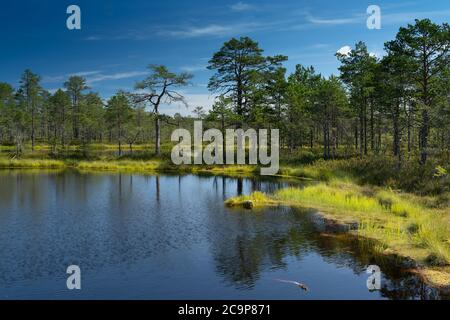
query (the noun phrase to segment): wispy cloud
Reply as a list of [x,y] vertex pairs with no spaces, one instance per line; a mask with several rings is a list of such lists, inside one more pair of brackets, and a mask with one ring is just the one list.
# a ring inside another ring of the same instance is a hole
[[93,41],[102,40],[102,37],[96,35],[92,35],[92,36],[85,37],[84,40],[89,41]]
[[164,30],[159,33],[162,35],[166,35],[174,37],[183,38],[210,37],[218,37],[227,36],[235,34],[239,34],[245,32],[249,32],[250,30],[254,30],[261,25],[257,23],[246,23],[244,24],[230,24],[226,25],[212,24],[206,26],[181,28],[177,30]]
[[422,19],[427,18],[434,19],[442,17],[447,18],[450,16],[450,10],[442,10],[438,11],[434,11],[412,12],[406,12],[386,14],[383,15],[383,10],[381,17],[382,24],[400,24],[409,22],[413,22],[416,19]]
[[254,8],[252,5],[242,2],[239,2],[230,6],[231,10],[240,12],[241,11],[246,11],[250,10]]
[[72,76],[78,76],[83,77],[90,76],[95,74],[99,74],[101,72],[97,70],[92,70],[94,71],[85,71],[77,72],[69,75]]
[[83,38],[84,41],[109,41],[132,40],[146,40],[152,37],[155,30],[154,29],[136,30],[130,29],[126,30],[113,34],[97,34],[88,36]]
[[60,75],[56,76],[43,76],[42,79],[42,83],[53,83],[63,81],[66,77],[66,75]]
[[203,65],[191,65],[183,66],[182,65],[181,70],[187,72],[192,72],[205,71],[207,70],[207,66],[202,64]]
[[[233,36],[252,33],[260,31],[274,31],[279,32],[296,31],[314,27],[341,26],[356,24],[366,27],[367,15],[365,11],[349,13],[340,15],[336,13],[332,16],[319,16],[307,12],[291,11],[270,20],[264,19],[260,19],[249,22],[236,21],[224,22],[216,22],[203,25],[179,25],[153,26],[147,27],[137,30],[130,29],[108,35],[92,35],[83,39],[88,41],[113,40],[130,40],[135,41],[146,40],[157,37],[170,37],[180,39],[223,37]],[[382,25],[393,25],[411,22],[416,18],[432,18],[446,17],[450,16],[450,10],[415,12],[387,13],[388,9],[384,10],[382,6],[381,17]],[[239,2],[228,7],[234,11],[243,11],[255,9],[253,6],[243,2]]]
[[79,76],[84,77],[100,73],[101,72],[97,70],[93,70],[91,71],[81,71],[73,73],[63,74],[65,75],[48,76],[44,76],[42,80],[43,83],[52,83],[64,81],[71,76]]
[[223,37],[241,35],[246,35],[251,33],[270,30],[272,31],[276,31],[285,26],[287,22],[286,20],[278,21],[260,21],[256,21],[243,23],[211,24],[203,26],[188,26],[171,29],[160,30],[157,34],[161,36],[169,36],[179,38],[215,37]]
[[342,25],[358,23],[364,22],[365,16],[363,15],[355,15],[354,17],[342,18],[333,18],[329,19],[323,18],[318,18],[311,16],[307,16],[307,21],[312,24],[319,25]]
[[314,49],[325,49],[330,47],[330,44],[322,43],[316,43],[318,44],[313,44],[309,46],[309,48]]
[[117,80],[135,77],[140,76],[147,74],[147,72],[143,71],[135,71],[121,72],[106,74],[102,72],[97,70],[91,71],[83,71],[61,75],[53,76],[43,76],[43,83],[51,83],[62,82],[66,80],[71,76],[78,76],[86,78],[86,83],[91,84],[103,81],[113,80]]
[[[414,21],[414,19],[433,18],[446,17],[450,16],[450,10],[431,11],[413,12],[385,13],[382,6],[381,11],[381,21],[382,25],[400,24]],[[337,17],[329,18],[315,17],[311,15],[306,15],[306,21],[313,25],[325,25],[334,26],[338,25],[361,24],[365,25],[367,15],[363,14],[356,14],[346,17]]]
[[143,71],[130,71],[128,72],[124,72],[109,74],[97,74],[92,77],[88,77],[86,82],[91,84],[94,83],[104,81],[113,80],[117,80],[135,77],[140,76],[147,74],[147,72]]

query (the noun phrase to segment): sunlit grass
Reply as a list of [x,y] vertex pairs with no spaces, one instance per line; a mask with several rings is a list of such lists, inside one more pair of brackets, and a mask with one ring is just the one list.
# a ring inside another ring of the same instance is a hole
[[0,158],[0,168],[10,169],[17,168],[27,168],[34,169],[32,168],[53,169],[62,168],[66,167],[66,163],[62,161],[57,160],[37,159],[8,159]]
[[275,203],[277,202],[273,199],[269,197],[264,193],[257,191],[258,192],[254,192],[249,195],[243,195],[236,197],[231,198],[225,201],[225,204],[230,207],[241,206],[244,202],[249,201],[258,206],[272,204],[270,203]]
[[237,206],[244,201],[251,200],[257,205],[263,205],[267,203],[274,203],[315,208],[329,215],[335,216],[336,220],[347,219],[353,219],[359,222],[358,234],[379,240],[388,247],[403,255],[408,256],[426,265],[437,266],[443,266],[450,263],[450,244],[448,240],[450,236],[450,227],[449,222],[450,214],[447,209],[438,210],[423,206],[415,196],[396,192],[389,190],[357,186],[353,184],[333,181],[329,183],[321,183],[301,188],[288,188],[282,189],[269,196],[265,195],[255,194],[228,199],[225,204]]
[[132,171],[136,172],[143,171],[156,171],[161,164],[162,163],[153,161],[128,161],[124,160],[122,161],[81,161],[75,164],[75,168],[82,170],[96,170],[119,171]]
[[[227,206],[239,206],[246,201],[250,201],[256,206],[280,204],[315,208],[328,215],[332,215],[338,220],[356,220],[359,224],[358,234],[363,236],[380,240],[383,248],[389,248],[426,265],[441,267],[450,263],[450,214],[447,170],[441,170],[443,174],[433,176],[434,164],[427,168],[417,168],[412,164],[405,163],[401,174],[396,173],[390,159],[346,159],[348,160],[315,161],[309,164],[296,164],[295,160],[281,165],[279,176],[315,180],[320,182],[303,188],[285,188],[269,196],[259,192],[226,200]],[[109,151],[108,153],[94,152],[89,158],[73,156],[71,153],[51,155],[47,145],[37,145],[34,153],[28,152],[20,158],[13,156],[14,147],[0,147],[0,168],[19,169],[55,169],[74,168],[84,172],[108,171],[146,173],[164,172],[248,176],[259,175],[259,167],[246,165],[174,165],[170,160],[170,149],[168,145],[163,147],[163,156],[158,158],[153,155],[151,145],[132,146],[142,152],[120,157],[109,152],[118,150],[116,145],[92,144],[89,149]],[[402,185],[411,186],[420,196],[393,190]],[[429,180],[415,177],[416,170],[425,170],[431,174]],[[71,146],[66,149],[79,151],[79,146]]]
[[142,173],[157,172],[168,172],[201,174],[203,173],[217,175],[225,175],[248,176],[260,173],[258,166],[233,165],[174,165],[169,161],[161,159],[145,160],[131,160],[127,159],[113,160],[108,159],[100,160],[86,160],[70,159],[60,160],[27,158],[23,159],[13,159],[3,156],[0,159],[0,169],[22,169],[33,168],[49,169],[60,168],[73,168],[82,171],[103,171],[126,172]]

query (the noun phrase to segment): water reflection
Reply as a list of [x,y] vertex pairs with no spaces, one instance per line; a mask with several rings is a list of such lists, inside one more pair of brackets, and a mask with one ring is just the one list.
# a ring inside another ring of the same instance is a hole
[[[64,290],[66,266],[78,263],[88,284],[78,297],[85,298],[313,298],[347,298],[376,299],[439,298],[438,293],[428,288],[415,276],[399,272],[390,261],[382,262],[370,249],[372,245],[351,237],[325,233],[317,221],[315,211],[279,207],[256,212],[229,210],[222,202],[229,197],[254,191],[272,192],[290,183],[272,179],[233,178],[214,176],[161,176],[116,174],[81,174],[75,171],[44,173],[13,171],[0,171],[0,297],[72,298],[72,294]],[[378,263],[383,271],[383,287],[380,292],[370,293],[365,287],[367,264]],[[311,287],[311,294],[300,296],[297,290],[273,282],[273,278],[287,278],[304,282]]]

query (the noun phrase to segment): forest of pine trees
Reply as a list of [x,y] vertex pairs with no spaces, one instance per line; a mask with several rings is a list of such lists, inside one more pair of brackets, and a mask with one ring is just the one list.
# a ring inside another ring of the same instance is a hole
[[41,77],[30,70],[24,70],[17,88],[7,83],[0,83],[0,144],[15,147],[15,156],[20,156],[29,145],[32,151],[36,145],[49,144],[53,153],[63,152],[69,146],[87,146],[92,143],[118,144],[120,155],[124,145],[132,149],[135,144],[155,144],[155,153],[160,154],[160,145],[169,142],[171,130],[179,126],[189,126],[194,119],[202,118],[208,126],[223,129],[233,127],[280,128],[282,152],[289,153],[301,148],[319,150],[324,159],[378,155],[396,156],[399,166],[404,158],[414,158],[423,165],[432,157],[450,157],[450,66],[449,62],[450,32],[448,24],[437,25],[425,18],[400,29],[394,39],[385,43],[385,55],[380,58],[370,54],[364,42],[357,42],[349,54],[335,54],[340,63],[338,75],[325,77],[315,71],[314,66],[297,65],[290,75],[283,66],[286,56],[265,56],[258,43],[247,37],[234,38],[224,44],[209,61],[208,69],[213,73],[207,88],[218,97],[210,111],[196,105],[193,117],[171,116],[164,115],[164,106],[173,103],[187,103],[179,89],[189,85],[192,75],[185,73],[173,73],[163,66],[150,65],[148,77],[137,83],[135,92],[120,91],[105,101],[97,92],[92,92],[83,77],[74,75],[65,81],[63,87],[55,92],[50,92],[41,85]]

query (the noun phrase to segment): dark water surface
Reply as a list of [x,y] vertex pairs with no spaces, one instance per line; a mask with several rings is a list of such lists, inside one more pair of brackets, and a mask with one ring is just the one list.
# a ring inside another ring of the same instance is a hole
[[[437,294],[425,286],[414,276],[402,274],[394,267],[382,267],[383,274],[381,291],[368,292],[366,268],[374,259],[359,242],[323,234],[314,211],[288,208],[271,208],[256,212],[225,208],[223,201],[232,196],[257,190],[271,192],[288,184],[274,180],[260,180],[196,176],[153,176],[126,174],[82,174],[75,171],[49,172],[0,171],[0,298],[115,299],[343,299],[436,298]],[[66,268],[73,264],[81,266],[82,289],[69,291],[66,287]],[[288,283],[279,282],[274,279],[303,281],[311,290],[307,293]]]

